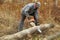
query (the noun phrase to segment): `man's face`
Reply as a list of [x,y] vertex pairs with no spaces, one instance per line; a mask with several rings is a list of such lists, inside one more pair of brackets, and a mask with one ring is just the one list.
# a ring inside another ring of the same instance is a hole
[[38,9],[40,7],[38,3],[36,3]]
[[39,8],[37,4],[35,3],[34,7],[36,8],[34,9],[38,9]]
[[40,8],[40,5],[37,3],[35,3],[37,9]]

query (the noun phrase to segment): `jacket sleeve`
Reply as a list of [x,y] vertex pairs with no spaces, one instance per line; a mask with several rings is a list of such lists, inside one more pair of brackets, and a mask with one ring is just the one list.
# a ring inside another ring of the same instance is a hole
[[34,16],[35,22],[36,25],[40,25],[39,24],[38,12],[36,11]]
[[26,17],[29,17],[29,13],[28,13],[30,9],[30,7],[28,7],[25,9],[25,13]]
[[35,19],[38,20],[38,12],[36,10],[35,15]]

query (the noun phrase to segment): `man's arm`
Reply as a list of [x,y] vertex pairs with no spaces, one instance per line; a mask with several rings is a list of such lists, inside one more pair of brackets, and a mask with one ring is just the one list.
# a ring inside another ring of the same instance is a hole
[[34,15],[34,18],[36,26],[40,24],[39,23],[38,12],[36,11]]
[[28,19],[29,21],[30,19],[30,14],[29,16],[30,7],[27,7],[25,10],[25,14]]
[[28,13],[27,11],[26,16],[28,19],[29,21],[30,19],[30,15]]

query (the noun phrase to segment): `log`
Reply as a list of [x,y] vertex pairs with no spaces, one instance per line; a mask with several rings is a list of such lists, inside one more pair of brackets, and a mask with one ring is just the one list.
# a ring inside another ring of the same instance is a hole
[[56,38],[60,37],[60,32],[56,32],[58,33],[48,36],[42,40],[54,40]]
[[33,33],[39,28],[41,30],[45,29],[44,30],[47,28],[47,29],[50,28],[54,27],[54,25],[52,24],[41,24],[38,26],[34,26],[36,25],[32,22],[30,23],[33,27],[23,30],[14,34],[4,36],[0,37],[0,40],[15,40],[20,39],[28,34],[32,34]]

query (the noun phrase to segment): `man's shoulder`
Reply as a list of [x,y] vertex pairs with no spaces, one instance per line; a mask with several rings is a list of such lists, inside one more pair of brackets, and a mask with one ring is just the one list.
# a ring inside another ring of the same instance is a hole
[[34,3],[30,3],[26,4],[23,8],[25,8],[30,7],[34,5]]
[[30,8],[35,4],[33,3],[28,3],[30,4],[26,4],[22,9],[23,10]]
[[35,4],[33,3],[30,3],[26,5],[30,6],[33,6]]

